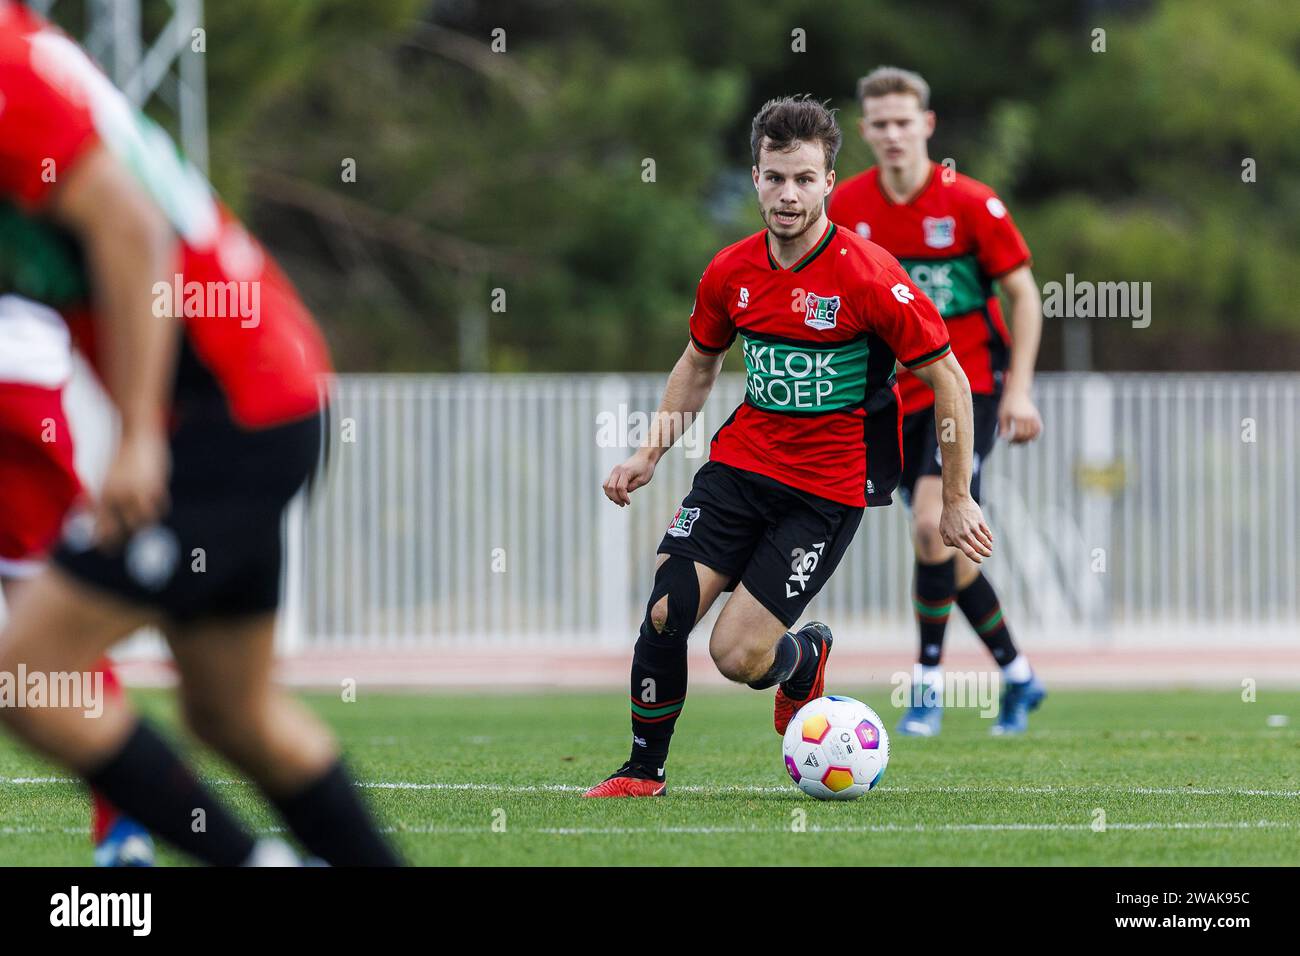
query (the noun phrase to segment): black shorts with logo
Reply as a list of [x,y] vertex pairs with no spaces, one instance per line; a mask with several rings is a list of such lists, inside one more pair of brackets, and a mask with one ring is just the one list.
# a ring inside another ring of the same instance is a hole
[[[905,416],[902,423],[903,465],[899,486],[905,504],[910,508],[915,484],[920,477],[942,475],[941,461],[935,427],[934,408],[932,407]],[[972,395],[974,436],[971,488],[971,496],[978,503],[981,499],[981,481],[982,465],[992,450],[996,441],[1000,395]]]
[[323,414],[260,430],[241,429],[221,410],[208,408],[184,418],[170,440],[172,468],[169,484],[170,509],[158,522],[138,530],[118,548],[106,553],[89,544],[89,514],[83,513],[70,519],[51,560],[78,581],[132,603],[157,608],[175,622],[271,612],[278,608],[282,559],[281,520],[286,505],[320,465]]
[[658,553],[684,556],[731,577],[729,591],[739,582],[787,627],[792,626],[834,571],[853,538],[864,510],[804,492],[771,478],[709,460],[695,475],[692,488],[678,509],[658,549]]

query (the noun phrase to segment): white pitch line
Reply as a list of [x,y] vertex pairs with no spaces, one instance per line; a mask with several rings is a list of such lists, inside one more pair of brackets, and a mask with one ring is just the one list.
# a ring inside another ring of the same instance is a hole
[[[830,826],[808,825],[804,833],[923,833],[932,832],[1091,831],[1093,826],[1088,823],[1068,824],[1046,823],[1002,823],[998,824],[891,824]],[[580,827],[538,828],[529,832],[562,836],[587,835],[681,834],[686,835],[784,833],[796,832],[789,827],[680,827],[667,826],[663,827]],[[1179,830],[1296,829],[1300,824],[1292,821],[1261,820],[1233,822],[1173,822],[1108,823],[1105,830],[1163,831]],[[485,827],[467,832],[485,832]]]
[[[1092,831],[1091,823],[1066,824],[1048,823],[1004,823],[998,824],[892,824],[829,826],[810,825],[802,832],[818,834],[964,832],[1033,832]],[[656,827],[567,827],[513,828],[507,832],[560,836],[656,834],[661,835],[707,835],[792,833],[791,827],[721,826],[660,826]],[[1300,822],[1260,820],[1224,822],[1144,822],[1107,824],[1106,830],[1147,831],[1289,829],[1300,827]],[[433,835],[471,835],[491,832],[490,826],[386,826],[383,832]]]
[[553,792],[583,792],[590,788],[576,785],[545,784],[504,785],[500,786],[484,783],[408,782],[356,781],[358,787],[373,789],[456,791],[494,791],[510,793]]
[[[882,786],[876,792],[902,794],[954,794],[967,795],[1081,793],[1106,792],[1135,795],[1255,796],[1300,798],[1300,790],[1173,788],[1127,787],[1116,785],[1092,785],[974,787],[952,786],[917,787]],[[585,792],[586,786],[555,784],[500,785],[484,783],[358,781],[357,786],[365,788],[403,790],[462,791],[487,791],[507,793],[553,792]],[[718,786],[690,785],[670,786],[669,793],[728,794],[795,793],[793,785],[724,785]],[[237,781],[219,781],[223,783],[233,783]]]
[[958,786],[908,787],[880,787],[882,791],[901,793],[921,793],[972,794],[987,793],[1038,794],[1108,792],[1135,795],[1253,796],[1280,797],[1300,797],[1300,790],[1277,790],[1236,788],[1148,787],[1099,784],[1095,785],[1065,785],[964,787]]
[[[831,826],[809,825],[804,831],[794,831],[789,827],[693,826],[629,827],[566,827],[516,828],[506,832],[556,836],[686,835],[772,834],[796,832],[818,834],[985,832],[1076,832],[1092,830],[1092,824],[1026,823],[1002,823],[998,824],[891,824]],[[1293,821],[1258,820],[1229,822],[1144,822],[1107,824],[1106,830],[1139,831],[1296,829],[1300,824]],[[383,833],[426,835],[470,835],[492,833],[490,826],[460,827],[417,825],[413,826],[387,826],[380,828]],[[2,827],[0,836],[59,833],[81,835],[88,833],[88,828]],[[258,828],[258,834],[283,834],[284,828]]]
[[[1289,789],[1150,787],[1098,784],[1086,785],[996,786],[965,786],[947,785],[914,787],[884,785],[876,792],[894,794],[926,794],[977,795],[1020,794],[1024,795],[1110,793],[1141,796],[1150,795],[1230,796],[1235,797],[1247,796],[1293,798],[1300,797],[1300,790]],[[473,782],[356,781],[361,788],[422,791],[472,791],[506,793],[562,793],[585,792],[586,786],[559,784],[501,784]],[[795,793],[793,785],[670,785],[668,793],[689,793],[709,795]],[[31,785],[78,783],[80,779],[72,777],[0,777],[0,784]],[[206,782],[219,786],[250,786],[248,781],[232,779],[214,779]]]

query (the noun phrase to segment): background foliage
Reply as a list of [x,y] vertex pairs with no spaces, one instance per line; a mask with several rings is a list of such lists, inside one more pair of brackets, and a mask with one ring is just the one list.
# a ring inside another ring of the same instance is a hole
[[[840,107],[846,136],[838,172],[849,176],[872,162],[856,131],[855,78],[881,62],[913,67],[929,78],[940,123],[930,153],[997,187],[1029,239],[1039,280],[1151,281],[1154,323],[1141,331],[1120,320],[1098,320],[1093,335],[1095,363],[1103,369],[1296,368],[1300,337],[1300,8],[1286,0],[1124,2],[1017,0],[868,0],[838,4],[768,1],[482,0],[208,0],[207,19],[213,179],[222,193],[268,242],[321,316],[343,369],[444,370],[663,369],[681,352],[695,283],[713,251],[760,226],[749,185],[748,120],[771,95],[808,91]],[[1061,329],[1048,321],[1041,367],[1060,365]],[[791,52],[791,30],[806,30],[807,53]],[[505,312],[490,311],[492,289],[505,289]],[[356,160],[357,182],[341,181],[344,159]],[[497,27],[505,29],[506,53],[488,47]],[[1256,161],[1258,182],[1241,181],[1246,158]],[[1095,28],[1106,30],[1106,52],[1092,51]],[[656,181],[641,181],[645,158],[655,160]]]

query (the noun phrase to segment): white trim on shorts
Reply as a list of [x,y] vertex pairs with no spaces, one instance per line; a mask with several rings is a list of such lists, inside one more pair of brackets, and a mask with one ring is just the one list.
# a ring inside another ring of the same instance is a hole
[[41,559],[11,559],[0,556],[0,578],[27,579],[35,577],[45,566],[45,561]]

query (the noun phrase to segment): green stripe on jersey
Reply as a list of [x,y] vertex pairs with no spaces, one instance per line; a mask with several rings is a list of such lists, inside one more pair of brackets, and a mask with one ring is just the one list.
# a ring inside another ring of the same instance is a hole
[[866,339],[834,344],[801,343],[797,344],[771,342],[747,337],[741,331],[742,347],[746,368],[746,399],[749,404],[768,411],[780,413],[814,413],[834,411],[860,404],[865,398],[869,347]]
[[70,234],[44,219],[28,216],[10,202],[0,202],[0,293],[14,293],[55,308],[65,308],[88,300],[90,295],[86,272],[81,253]]
[[937,259],[899,258],[901,263],[914,283],[932,300],[944,318],[960,315],[984,308],[993,291],[992,281],[986,278],[973,253],[949,258]]

